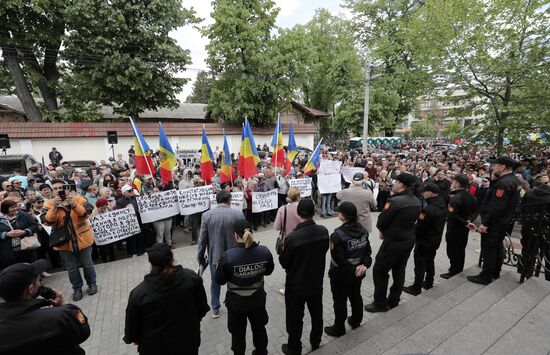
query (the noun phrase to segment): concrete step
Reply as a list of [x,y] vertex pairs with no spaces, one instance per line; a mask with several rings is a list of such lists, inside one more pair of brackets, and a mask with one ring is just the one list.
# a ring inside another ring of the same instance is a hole
[[[500,279],[485,287],[469,283],[464,286],[465,290],[477,290],[471,297],[461,297],[457,288],[453,293],[448,295],[449,300],[445,300],[435,307],[427,307],[419,311],[408,319],[408,327],[417,330],[393,341],[396,344],[383,354],[428,353],[455,334],[504,297],[519,286],[517,274],[509,272],[502,275]],[[453,299],[461,300],[453,306]]]
[[[504,276],[497,281],[486,287],[482,285],[466,282],[455,289],[443,297],[419,309],[413,314],[388,328],[349,351],[348,354],[380,354],[391,349],[405,339],[434,321],[457,306],[470,299],[474,298],[483,303],[487,309],[488,308],[518,285],[512,280]],[[391,352],[399,354],[404,352],[411,353],[408,349]],[[476,318],[472,315],[470,319]],[[489,297],[495,294],[498,296]]]
[[[462,273],[442,282],[431,289],[423,292],[420,296],[410,298],[407,302],[402,303],[397,307],[386,313],[380,315],[376,318],[364,324],[360,327],[333,341],[321,347],[315,354],[343,354],[360,345],[369,339],[382,332],[389,327],[399,324],[402,320],[412,315],[418,310],[434,302],[443,298],[461,286],[470,284],[466,279],[466,275],[474,275],[479,273],[479,268],[473,266]],[[368,354],[372,353],[369,349]]]
[[[514,354],[546,354],[550,353],[550,339],[549,335],[550,321],[550,294],[539,303],[511,329],[487,350],[484,354],[491,355]],[[539,279],[538,283],[546,283],[540,287],[550,287],[550,283],[543,279]]]
[[[481,314],[474,320],[470,322],[454,335],[433,350],[432,353],[449,355],[458,354],[482,354],[496,344],[506,334],[510,332],[515,333],[520,330],[513,330],[513,328],[550,294],[550,285],[541,283],[537,280],[534,277],[515,289],[496,303],[486,311]],[[529,345],[523,337],[524,333],[518,333],[521,334],[514,339],[515,342],[523,344],[522,350],[518,352],[504,351],[504,353],[515,353],[532,354],[524,348]],[[548,338],[548,328],[546,328],[546,337]],[[516,273],[515,277],[519,277]]]

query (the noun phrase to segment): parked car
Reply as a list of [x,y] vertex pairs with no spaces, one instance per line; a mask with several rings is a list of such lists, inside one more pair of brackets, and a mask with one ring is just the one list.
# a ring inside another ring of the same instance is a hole
[[14,169],[20,169],[22,174],[27,176],[29,167],[39,164],[36,160],[32,155],[26,154],[19,154],[17,155],[0,155],[0,179],[4,180],[8,178],[12,175]]

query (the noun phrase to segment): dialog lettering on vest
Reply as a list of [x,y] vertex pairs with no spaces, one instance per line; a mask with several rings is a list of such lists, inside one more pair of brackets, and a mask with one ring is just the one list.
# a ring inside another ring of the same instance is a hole
[[261,275],[265,273],[267,261],[263,261],[261,262],[243,265],[238,265],[234,266],[234,277],[248,278],[257,276]]
[[348,241],[348,247],[347,249],[351,251],[354,250],[360,249],[366,247],[367,241],[367,236],[365,235],[360,238],[352,239]]

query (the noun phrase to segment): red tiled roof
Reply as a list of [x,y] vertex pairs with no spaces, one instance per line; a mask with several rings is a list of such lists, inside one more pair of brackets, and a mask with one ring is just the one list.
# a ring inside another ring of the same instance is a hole
[[[0,124],[0,133],[8,134],[10,138],[67,138],[90,137],[107,137],[107,131],[117,131],[118,136],[125,137],[129,137],[133,136],[132,128],[129,122],[123,123],[112,123],[108,122],[100,123],[75,122],[57,123],[14,122],[4,122]],[[168,136],[192,136],[201,135],[202,123],[163,123],[163,128]],[[232,125],[224,125],[216,123],[204,123],[207,134],[212,135],[222,135],[224,127],[228,135],[241,135],[241,127]],[[158,123],[142,123],[136,123],[143,136],[158,136]],[[295,134],[316,134],[315,127],[311,124],[297,124],[293,126]],[[253,134],[268,135],[273,134],[273,128],[253,128]],[[283,124],[283,132],[288,134],[289,124]]]

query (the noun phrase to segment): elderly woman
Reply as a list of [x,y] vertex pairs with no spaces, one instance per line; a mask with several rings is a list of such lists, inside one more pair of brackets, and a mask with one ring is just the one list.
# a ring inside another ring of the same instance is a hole
[[[110,261],[116,261],[115,253],[115,249],[114,247],[115,243],[111,243],[104,245],[99,245],[97,246],[100,257],[103,263]],[[103,198],[100,198],[95,201],[94,205],[95,207],[92,212],[91,217],[106,213],[113,210],[109,205],[107,200]]]

